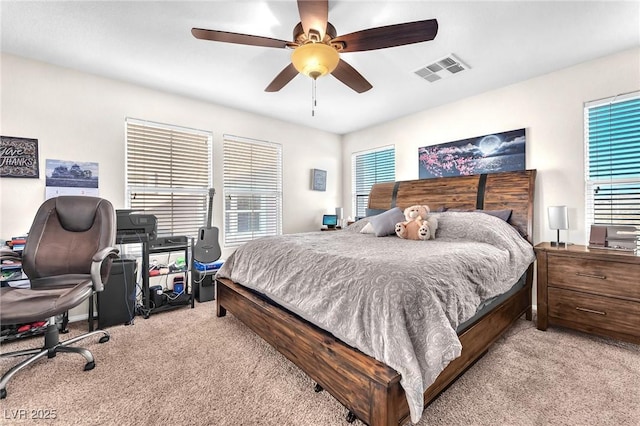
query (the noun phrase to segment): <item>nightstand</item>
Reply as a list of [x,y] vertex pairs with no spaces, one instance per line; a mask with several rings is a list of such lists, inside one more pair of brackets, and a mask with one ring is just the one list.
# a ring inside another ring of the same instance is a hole
[[632,252],[628,252],[600,249],[593,249],[580,245],[571,245],[564,247],[553,247],[548,243],[542,243],[535,246],[537,261],[537,329],[546,330],[549,325],[558,325],[589,333],[611,337],[640,344],[640,257]]

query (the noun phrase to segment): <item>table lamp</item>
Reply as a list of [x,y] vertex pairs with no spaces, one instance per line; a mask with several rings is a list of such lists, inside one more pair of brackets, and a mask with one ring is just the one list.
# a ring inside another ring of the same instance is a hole
[[553,241],[551,242],[551,246],[558,247],[565,247],[566,243],[560,241],[560,230],[565,230],[569,229],[568,216],[568,210],[566,206],[548,206],[548,210],[549,228],[557,231],[557,238],[555,242]]

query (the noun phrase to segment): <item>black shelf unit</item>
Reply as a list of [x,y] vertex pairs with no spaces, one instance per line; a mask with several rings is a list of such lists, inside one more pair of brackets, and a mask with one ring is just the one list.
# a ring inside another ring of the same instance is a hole
[[[187,306],[194,308],[194,297],[193,292],[189,285],[189,266],[190,264],[189,253],[190,246],[188,237],[183,236],[163,237],[150,241],[149,234],[118,234],[116,238],[116,244],[141,244],[142,248],[141,264],[142,290],[142,302],[136,311],[146,319],[153,314]],[[187,296],[178,300],[177,303],[169,303],[158,306],[151,306],[150,284],[149,279],[150,256],[152,255],[175,252],[184,250],[185,258],[185,271],[180,271],[170,272],[171,276],[180,273],[184,275],[184,294]]]

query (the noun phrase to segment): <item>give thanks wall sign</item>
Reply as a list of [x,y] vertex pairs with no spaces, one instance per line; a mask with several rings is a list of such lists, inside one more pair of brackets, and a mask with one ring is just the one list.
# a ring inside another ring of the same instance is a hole
[[38,140],[34,139],[4,136],[0,136],[0,177],[33,178],[39,178],[38,145]]

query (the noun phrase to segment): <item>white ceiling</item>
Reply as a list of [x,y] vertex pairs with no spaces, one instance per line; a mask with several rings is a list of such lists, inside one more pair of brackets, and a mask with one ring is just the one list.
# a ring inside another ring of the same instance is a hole
[[[307,77],[299,75],[279,92],[267,93],[263,90],[290,61],[290,50],[220,43],[195,39],[190,31],[193,26],[291,40],[293,28],[300,21],[295,0],[272,1],[1,1],[0,6],[2,51],[58,65],[200,99],[340,134],[346,133],[634,47],[640,46],[640,1],[364,1],[329,0],[329,19],[339,35],[373,27],[433,18],[438,19],[439,31],[434,41],[374,51],[343,53],[341,57],[359,71],[374,87],[369,91],[359,95],[331,76],[318,79],[316,116],[311,115],[312,81]],[[453,52],[471,69],[433,84],[421,79],[413,71]]]

